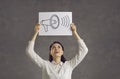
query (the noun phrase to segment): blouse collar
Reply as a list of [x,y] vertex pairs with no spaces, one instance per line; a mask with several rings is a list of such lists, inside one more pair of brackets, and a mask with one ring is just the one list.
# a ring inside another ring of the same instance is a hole
[[62,60],[60,63],[56,63],[55,61],[53,61],[51,62],[56,65],[60,64],[58,65],[63,65],[63,64]]

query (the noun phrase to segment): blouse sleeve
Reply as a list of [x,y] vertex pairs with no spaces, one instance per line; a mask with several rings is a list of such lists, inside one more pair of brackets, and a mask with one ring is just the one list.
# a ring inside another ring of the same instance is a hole
[[26,54],[31,58],[33,62],[35,62],[40,68],[43,67],[45,60],[42,59],[34,50],[34,41],[29,41],[28,45],[26,49]]
[[79,46],[78,53],[74,56],[76,57],[74,57],[70,60],[68,61],[70,65],[72,68],[73,69],[81,62],[88,52],[88,49],[86,45],[82,39],[78,40],[78,48]]

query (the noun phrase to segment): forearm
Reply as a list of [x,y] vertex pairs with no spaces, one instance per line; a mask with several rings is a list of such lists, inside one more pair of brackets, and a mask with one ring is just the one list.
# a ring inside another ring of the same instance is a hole
[[36,38],[39,32],[40,26],[41,25],[37,24],[36,23],[34,31],[34,35],[33,35],[31,40],[30,40],[28,45],[26,49],[26,54],[36,63],[39,67],[43,67],[44,63],[44,61],[34,50],[34,46]]
[[80,38],[79,34],[75,31],[74,30],[73,34],[76,39],[79,40]]
[[35,30],[31,40],[30,40],[26,49],[27,56],[28,55],[29,55],[31,59],[35,59],[36,55],[37,55],[34,50],[34,46],[35,42],[38,32]]
[[36,24],[34,30],[34,34],[31,40],[31,41],[35,41],[40,29],[40,24]]
[[74,23],[72,23],[71,26],[71,30],[75,38],[78,40],[80,39],[80,36],[78,35],[76,27]]
[[31,41],[35,41],[38,34],[39,33],[35,32],[31,40]]
[[77,32],[76,30],[75,32],[72,33],[74,33],[74,37],[78,40],[79,48],[80,50],[78,51],[83,51],[87,53],[88,51],[88,49],[83,39],[82,40]]
[[[78,31],[73,31],[73,34],[76,39],[77,39],[79,47],[79,53],[81,53],[81,51],[87,53],[88,51],[88,49],[84,41],[82,40],[84,39],[81,39],[78,33],[76,32]],[[83,54],[84,54],[84,53],[83,52]]]

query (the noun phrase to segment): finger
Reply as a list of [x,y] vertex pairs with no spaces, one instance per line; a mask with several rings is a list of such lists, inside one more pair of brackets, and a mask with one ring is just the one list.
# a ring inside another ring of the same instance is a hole
[[40,24],[35,24],[38,26],[40,26]]

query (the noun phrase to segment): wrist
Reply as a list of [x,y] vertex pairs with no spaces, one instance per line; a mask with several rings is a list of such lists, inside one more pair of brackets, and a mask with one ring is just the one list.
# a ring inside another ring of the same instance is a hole
[[73,34],[76,35],[78,33],[75,31],[73,31]]
[[78,40],[80,39],[80,37],[77,32],[78,31],[74,31],[73,33],[74,37]]
[[40,32],[35,31],[34,34],[38,34]]
[[35,32],[33,35],[33,37],[37,37],[38,33],[39,32]]

